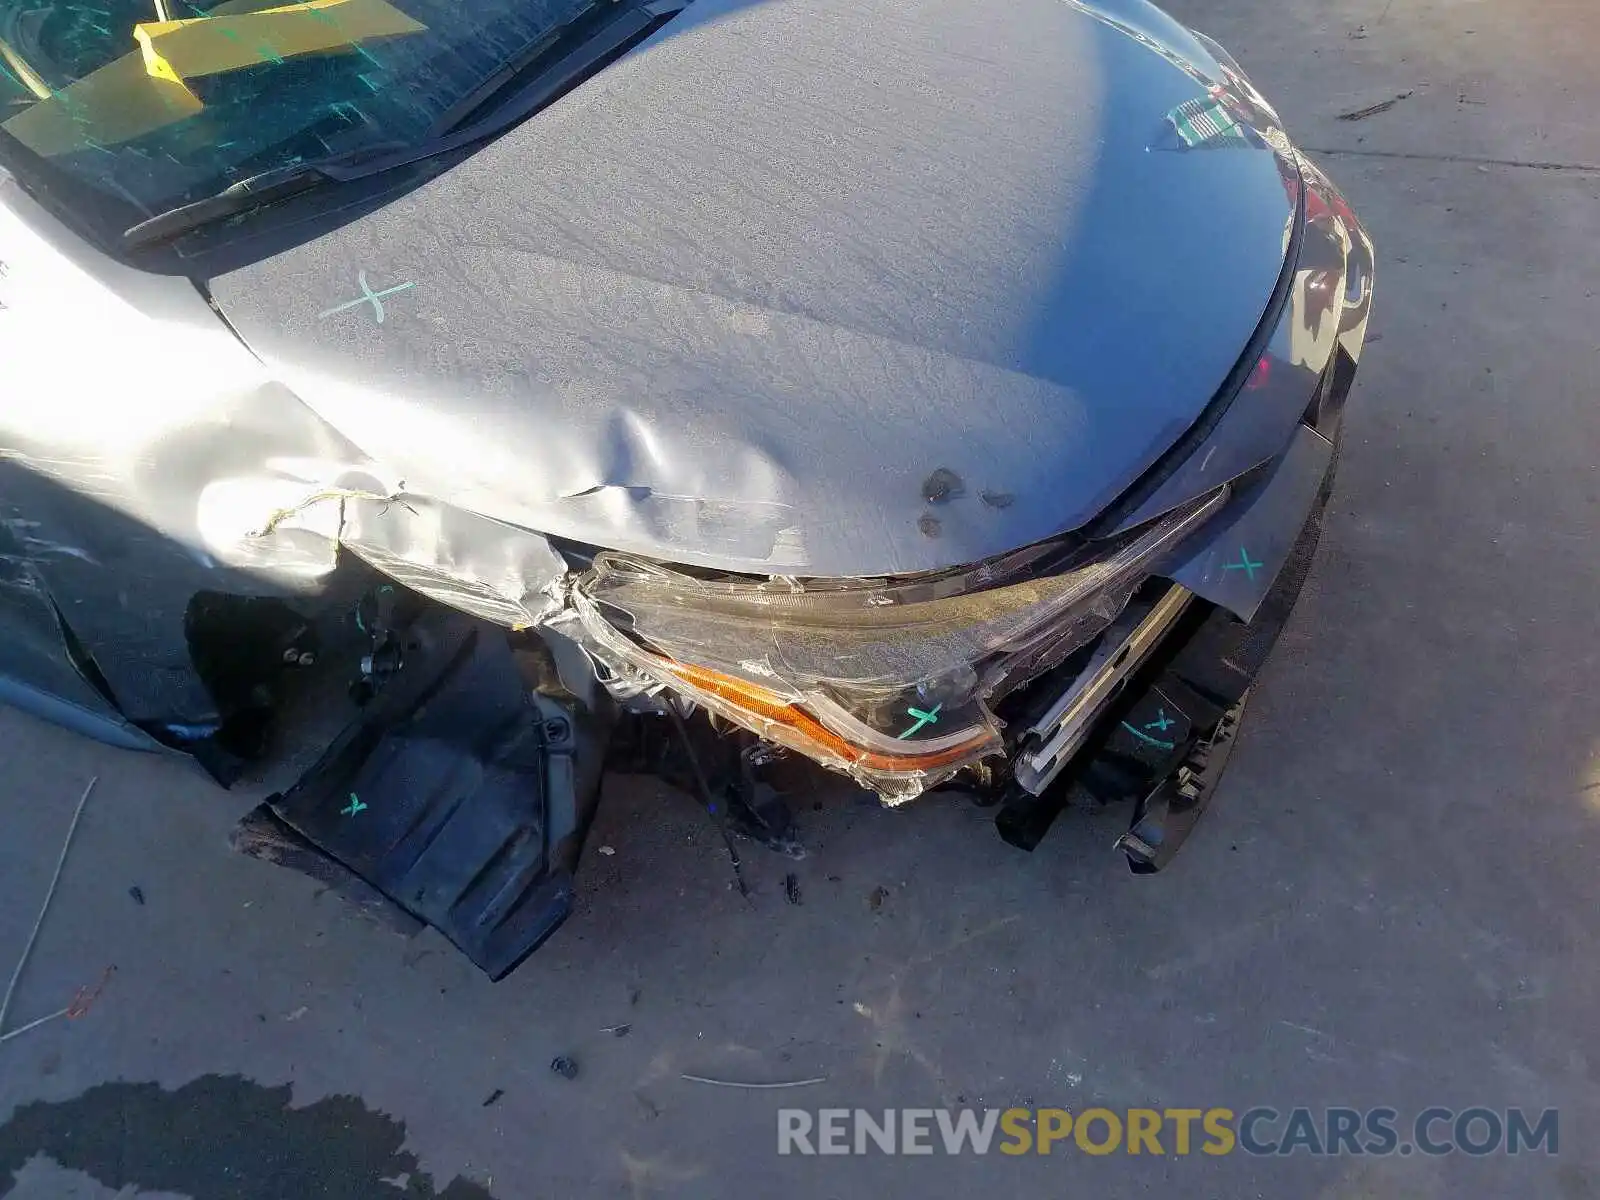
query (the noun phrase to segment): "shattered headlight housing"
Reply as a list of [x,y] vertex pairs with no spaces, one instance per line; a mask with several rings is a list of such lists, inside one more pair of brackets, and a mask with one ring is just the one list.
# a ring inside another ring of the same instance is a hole
[[[766,580],[706,577],[620,553],[602,552],[571,594],[590,649],[614,674],[647,687],[668,687],[766,738],[854,776],[891,800],[910,798],[958,770],[1002,749],[1000,725],[989,707],[1000,695],[1099,635],[1163,558],[1226,503],[1225,487],[1108,543],[1037,546],[973,568],[903,580]],[[1024,678],[1013,668],[1020,657],[1029,665]]]

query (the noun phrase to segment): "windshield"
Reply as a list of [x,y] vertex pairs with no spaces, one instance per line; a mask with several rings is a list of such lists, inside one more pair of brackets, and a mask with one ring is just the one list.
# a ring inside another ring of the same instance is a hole
[[200,198],[254,173],[373,146],[417,143],[454,105],[507,62],[600,0],[227,0],[212,7],[172,0],[64,4],[0,0],[0,131],[0,150],[10,154],[17,144],[83,183],[152,214]]

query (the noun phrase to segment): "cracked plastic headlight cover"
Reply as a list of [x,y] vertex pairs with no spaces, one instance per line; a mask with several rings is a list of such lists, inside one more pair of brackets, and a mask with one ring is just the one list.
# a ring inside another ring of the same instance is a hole
[[602,552],[572,592],[591,649],[612,672],[675,690],[767,738],[854,776],[890,800],[906,799],[1002,748],[1001,727],[990,705],[1018,682],[1005,667],[1021,655],[1048,665],[1088,642],[1114,620],[1138,586],[1172,551],[1226,502],[1224,488],[1108,543],[1037,546],[971,569],[903,580],[766,580],[707,578],[625,554]]

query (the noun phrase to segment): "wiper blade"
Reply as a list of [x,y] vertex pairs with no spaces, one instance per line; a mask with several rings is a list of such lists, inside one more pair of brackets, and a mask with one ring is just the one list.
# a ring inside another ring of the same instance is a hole
[[537,62],[560,42],[539,41],[513,60],[517,65],[497,73],[469,93],[470,107],[464,101],[453,106],[422,141],[414,145],[391,143],[365,147],[351,153],[274,168],[239,181],[214,194],[154,215],[123,232],[123,245],[132,250],[168,241],[212,224],[329,183],[359,179],[455,151],[495,135],[560,97],[686,7],[690,0],[650,0],[636,7],[624,8],[578,44],[540,71],[534,84],[513,92],[514,98],[475,121],[470,121],[498,92],[512,87],[521,71]]
[[[595,69],[685,8],[691,0],[651,0],[605,12],[615,0],[598,0],[565,22],[539,36],[440,115],[428,133],[431,138],[443,138],[473,130],[485,124],[503,125],[515,121],[559,97]],[[517,98],[508,119],[497,112],[475,123],[473,118],[484,111],[503,92]],[[534,76],[533,85],[525,92],[517,88],[525,76],[544,63]],[[564,53],[559,52],[564,43],[571,47]]]
[[347,166],[353,163],[365,163],[377,152],[395,149],[394,145],[363,148],[355,153],[286,165],[261,172],[238,181],[215,193],[161,212],[134,225],[122,234],[124,248],[137,249],[168,241],[203,227],[304,192],[330,182],[340,182],[371,173],[371,166]]
[[558,42],[568,37],[610,0],[595,0],[562,24],[545,31],[500,65],[493,73],[481,80],[457,100],[437,118],[428,130],[428,137],[442,137],[456,131],[465,125],[498,93],[550,53]]

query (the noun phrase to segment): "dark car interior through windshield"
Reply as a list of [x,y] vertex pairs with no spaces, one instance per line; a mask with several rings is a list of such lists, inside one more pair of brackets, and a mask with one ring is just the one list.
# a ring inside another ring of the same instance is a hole
[[125,0],[67,5],[27,0],[0,0],[0,162],[20,150],[145,214],[213,193],[237,178],[334,155],[417,142],[507,61],[522,57],[586,11],[612,0],[230,0],[207,8],[181,0]]

